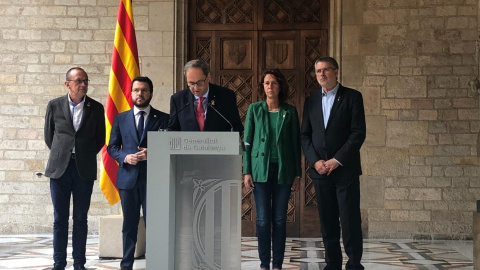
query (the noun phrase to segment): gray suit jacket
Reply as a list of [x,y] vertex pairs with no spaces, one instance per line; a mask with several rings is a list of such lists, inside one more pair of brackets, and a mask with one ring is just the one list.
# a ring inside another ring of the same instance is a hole
[[96,156],[105,143],[105,115],[103,105],[87,96],[86,96],[82,118],[79,129],[75,133],[68,101],[68,95],[51,100],[48,104],[45,117],[44,138],[46,144],[50,150],[50,154],[45,173],[46,176],[54,179],[61,177],[64,173],[69,163],[73,146],[75,148],[77,171],[82,179],[92,181],[97,179],[97,161]]

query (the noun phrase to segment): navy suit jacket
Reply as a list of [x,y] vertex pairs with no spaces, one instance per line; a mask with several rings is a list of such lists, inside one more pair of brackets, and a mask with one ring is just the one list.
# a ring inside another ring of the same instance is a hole
[[316,178],[323,178],[327,175],[319,175],[313,167],[314,163],[319,160],[327,160],[334,158],[343,165],[334,170],[333,173],[340,177],[357,176],[362,174],[360,156],[360,149],[366,137],[366,129],[364,108],[362,95],[359,91],[339,85],[327,124],[326,129],[324,126],[322,103],[322,90],[317,91],[307,98],[305,102],[300,136],[304,153],[307,160],[310,166],[310,176]]
[[138,152],[138,146],[145,148],[147,148],[147,131],[156,131],[168,121],[168,115],[151,107],[151,109],[147,119],[145,129],[142,138],[138,138],[136,125],[134,117],[133,108],[122,113],[116,115],[111,131],[110,140],[107,149],[109,155],[117,161],[119,165],[117,172],[116,188],[121,189],[129,189],[133,188],[138,180],[146,180],[147,161],[138,162],[135,166],[124,162],[125,158],[128,154],[132,154]]
[[[243,132],[243,127],[239,115],[236,102],[236,95],[232,90],[213,84],[209,84],[208,102],[220,112],[218,113],[210,107],[207,107],[207,111],[204,128],[204,131],[231,131],[231,126],[218,114],[221,113],[232,125],[234,131]],[[200,131],[195,115],[195,100],[194,96],[188,88],[172,95],[170,103],[170,114],[172,119],[169,124],[168,129],[172,131]]]
[[88,181],[93,181],[97,179],[97,160],[96,156],[105,143],[105,118],[104,108],[102,104],[87,96],[85,97],[84,110],[78,131],[75,131],[70,110],[68,98],[68,94],[61,97],[51,100],[48,104],[46,111],[44,130],[44,139],[46,144],[50,150],[50,154],[45,172],[45,176],[56,179],[60,178],[64,173],[70,161],[72,151],[75,146],[76,164],[78,173],[81,178]]

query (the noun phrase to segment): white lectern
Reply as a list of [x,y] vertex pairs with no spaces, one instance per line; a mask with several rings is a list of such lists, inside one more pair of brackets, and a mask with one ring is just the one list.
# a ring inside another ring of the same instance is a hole
[[241,260],[241,159],[239,145],[239,134],[235,132],[148,132],[147,208],[146,255],[146,270],[166,269],[171,270],[200,269],[236,269],[240,270]]

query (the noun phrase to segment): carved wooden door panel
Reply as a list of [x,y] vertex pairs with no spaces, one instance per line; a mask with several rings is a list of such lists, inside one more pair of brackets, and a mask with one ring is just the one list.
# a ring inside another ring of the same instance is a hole
[[[257,85],[264,71],[275,68],[280,69],[287,79],[290,87],[288,102],[296,107],[301,120],[305,97],[312,91],[318,89],[313,68],[314,61],[320,56],[328,54],[328,12],[328,0],[300,0],[296,1],[282,0],[264,0],[260,1],[248,0],[241,1],[219,0],[198,0],[190,2],[189,11],[189,59],[200,58],[210,63],[213,83],[225,86],[235,91],[237,96],[237,104],[242,121],[244,121],[248,107],[252,103],[259,100]],[[316,237],[320,235],[320,231],[313,184],[307,175],[303,175],[300,192],[292,193],[289,203],[287,215],[287,235],[291,237]],[[255,206],[252,192],[244,189],[242,195],[242,236],[255,236]]]

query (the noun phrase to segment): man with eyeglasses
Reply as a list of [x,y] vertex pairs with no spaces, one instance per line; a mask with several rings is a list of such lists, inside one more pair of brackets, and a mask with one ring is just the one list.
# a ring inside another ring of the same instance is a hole
[[184,67],[184,74],[188,88],[181,91],[171,96],[170,105],[170,121],[168,129],[174,131],[234,131],[243,132],[243,126],[240,119],[237,107],[235,93],[230,89],[210,83],[211,77],[209,66],[206,62],[197,59],[188,62]]
[[345,252],[349,258],[344,269],[364,269],[361,263],[363,248],[360,208],[360,190],[359,177],[362,173],[360,158],[360,149],[366,137],[366,129],[363,99],[361,93],[353,89],[342,86],[337,80],[339,67],[337,61],[331,57],[321,57],[315,63],[315,69],[316,77],[321,89],[311,94],[305,101],[301,131],[300,136],[304,153],[309,165],[309,175],[313,180],[321,226],[321,231],[325,249],[326,270],[342,270],[342,254],[340,244],[340,228],[341,228]]
[[89,82],[87,73],[81,67],[75,67],[67,70],[65,85],[68,89],[67,95],[51,100],[48,104],[46,111],[44,130],[44,140],[50,150],[50,154],[45,172],[46,176],[50,178],[50,189],[54,212],[53,237],[53,253],[54,265],[53,270],[64,270],[67,264],[66,258],[67,252],[70,201],[73,196],[73,209],[72,256],[74,261],[73,266],[75,270],[84,270],[88,224],[87,220],[94,180],[97,180],[97,161],[96,156],[105,143],[105,127],[104,108],[102,104],[87,96]]
[[133,269],[135,248],[137,242],[138,226],[140,218],[140,207],[142,209],[145,225],[147,216],[146,209],[147,165],[147,131],[157,131],[163,125],[168,122],[169,115],[153,108],[150,104],[153,96],[153,82],[147,77],[140,76],[133,79],[131,85],[131,96],[134,107],[129,110],[116,115],[112,126],[109,144],[107,148],[108,154],[118,162],[119,166],[117,172],[116,186],[119,191],[123,215],[122,237],[123,245],[123,257],[120,264],[121,270],[129,270]]

